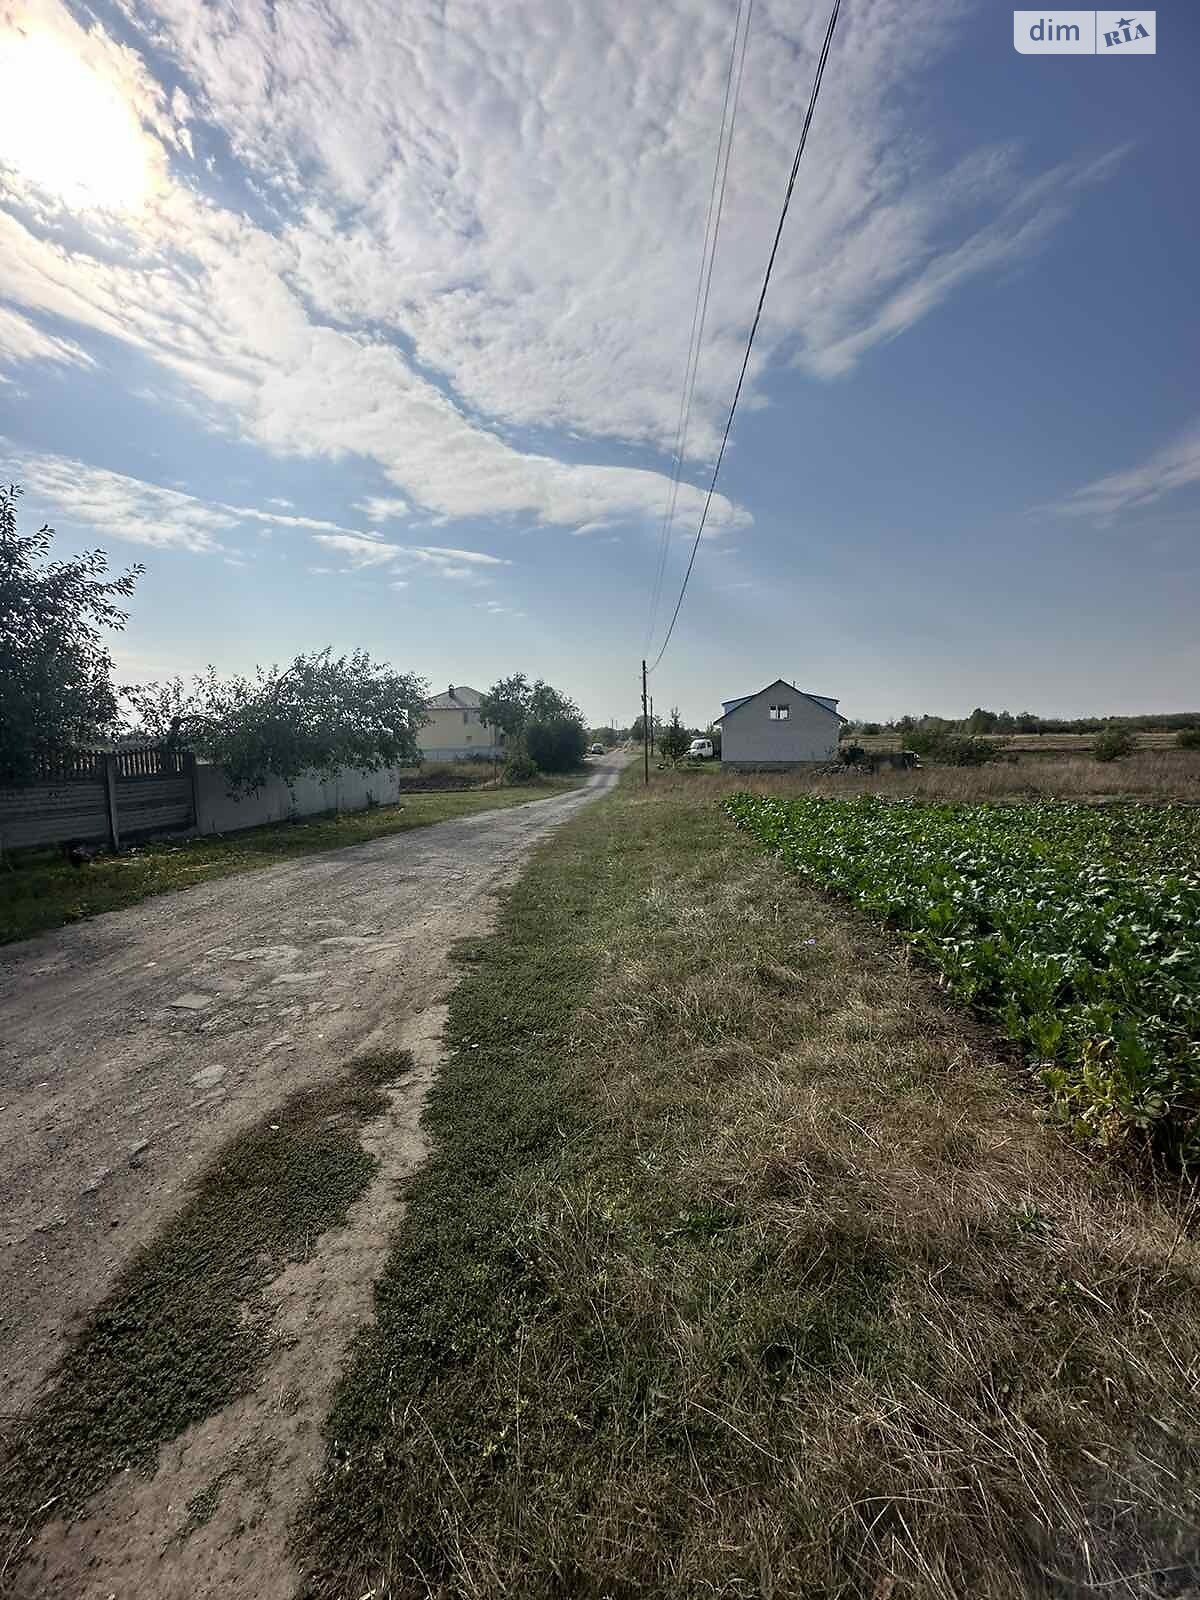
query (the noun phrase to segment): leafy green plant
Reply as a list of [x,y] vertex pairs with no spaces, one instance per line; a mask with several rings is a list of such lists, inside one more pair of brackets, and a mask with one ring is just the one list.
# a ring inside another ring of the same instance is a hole
[[118,719],[117,699],[111,680],[113,662],[103,635],[123,629],[128,615],[116,602],[130,597],[145,567],[137,563],[118,578],[107,578],[108,558],[102,550],[86,551],[63,560],[49,560],[54,531],[46,525],[32,534],[20,535],[17,526],[18,486],[0,487],[0,779],[23,784],[33,777],[39,761],[110,732]]
[[384,767],[413,765],[421,760],[416,731],[429,720],[424,709],[428,685],[417,676],[398,672],[361,650],[336,658],[328,648],[296,656],[286,669],[257,667],[253,679],[239,673],[222,680],[212,667],[186,684],[182,678],[122,688],[142,731],[169,747],[191,749],[222,765],[234,790],[254,792],[273,777],[291,783],[306,771],[332,773],[342,768],[376,771]]
[[528,756],[541,771],[556,773],[570,772],[582,763],[586,747],[586,730],[578,718],[562,716],[543,721],[531,721],[526,725],[522,738]]
[[1132,755],[1136,748],[1136,742],[1132,734],[1123,728],[1111,727],[1102,731],[1097,737],[1092,746],[1092,754],[1098,762],[1110,762]]
[[1190,728],[1178,732],[1176,743],[1179,748],[1189,750],[1200,750],[1200,728]]
[[1024,1048],[1062,1111],[1079,1133],[1110,1145],[1142,1136],[1191,1163],[1200,1163],[1200,809],[1182,806],[936,806],[863,797],[848,802],[807,797],[787,801],[741,794],[726,803],[729,816],[773,847],[790,867],[896,927],[939,970],[948,989],[983,1012]]
[[678,707],[672,707],[669,721],[658,736],[658,750],[664,761],[670,765],[675,765],[686,756],[690,742],[690,734],[682,724]]
[[511,755],[503,770],[504,783],[512,785],[521,785],[535,782],[539,775],[539,767],[526,752],[518,750]]
[[905,733],[904,746],[934,763],[959,767],[974,767],[983,765],[996,759],[1000,753],[1000,746],[986,739],[944,731],[915,730]]

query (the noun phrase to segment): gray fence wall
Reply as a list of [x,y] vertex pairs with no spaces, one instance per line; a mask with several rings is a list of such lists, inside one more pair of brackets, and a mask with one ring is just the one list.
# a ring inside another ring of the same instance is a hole
[[0,788],[0,848],[13,849],[75,841],[115,844],[127,839],[190,828],[193,818],[192,757],[151,748],[110,753],[83,752],[43,766],[32,784],[18,788]]
[[312,773],[301,777],[291,787],[275,779],[253,794],[237,797],[231,793],[222,767],[198,765],[196,769],[196,830],[202,834],[223,833],[298,816],[365,809],[370,803],[394,803],[401,791],[402,776],[398,769],[385,769],[374,773],[344,770],[334,778],[324,778]]
[[345,770],[332,779],[309,773],[290,786],[275,779],[253,794],[237,797],[231,792],[222,767],[198,763],[190,755],[147,749],[106,754],[85,752],[39,771],[36,782],[19,788],[0,788],[0,849],[16,849],[79,841],[115,846],[159,833],[224,833],[299,816],[364,809],[374,803],[392,803],[400,796],[404,779],[400,768],[373,773]]

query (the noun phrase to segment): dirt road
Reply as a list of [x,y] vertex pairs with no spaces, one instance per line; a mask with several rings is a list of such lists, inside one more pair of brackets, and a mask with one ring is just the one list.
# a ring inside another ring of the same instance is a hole
[[[371,1137],[390,1185],[420,1158],[419,1101],[434,1066],[453,941],[487,927],[493,891],[512,877],[537,841],[617,781],[623,757],[597,762],[586,787],[570,794],[395,836],[153,900],[6,950],[0,964],[0,1413],[19,1413],[32,1401],[78,1323],[103,1297],[121,1267],[175,1208],[191,1178],[222,1143],[304,1085],[336,1072],[365,1046],[414,1047],[422,1069]],[[47,1529],[39,1578],[22,1593],[108,1594],[132,1581],[146,1594],[198,1593],[193,1560],[161,1566],[162,1518],[210,1468],[236,1432],[217,1421],[215,1438],[182,1441],[158,1493],[134,1495],[126,1482],[107,1492],[97,1523]],[[282,1316],[305,1329],[291,1379],[308,1377],[316,1404],[334,1375],[343,1339],[370,1310],[370,1286],[396,1206],[378,1182],[329,1251],[279,1286]],[[197,1550],[208,1574],[204,1593],[245,1593],[246,1550],[239,1551],[232,1587],[220,1581],[222,1528],[217,1517]],[[254,1594],[287,1593],[282,1570],[270,1579],[259,1570]],[[317,1445],[309,1416],[310,1439],[292,1466],[312,1470]],[[105,1554],[103,1529],[125,1524],[121,1545]],[[282,1541],[260,1527],[258,1558]],[[153,1546],[157,1576],[146,1586],[145,1557]],[[79,1566],[81,1538],[88,1546],[86,1582]],[[138,1554],[137,1526],[145,1521],[147,1546]]]

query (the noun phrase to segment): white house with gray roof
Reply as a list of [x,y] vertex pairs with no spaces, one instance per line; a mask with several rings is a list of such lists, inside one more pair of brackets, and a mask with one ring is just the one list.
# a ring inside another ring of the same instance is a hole
[[721,730],[721,765],[743,770],[784,770],[806,764],[829,762],[836,758],[841,726],[848,720],[837,712],[838,699],[799,690],[795,684],[780,679],[754,694],[723,702],[723,712],[714,722]]
[[418,742],[424,761],[453,761],[469,759],[504,760],[504,734],[500,729],[484,724],[480,714],[481,692],[469,686],[450,684],[446,692],[434,696],[426,702],[426,714],[431,720],[418,731]]

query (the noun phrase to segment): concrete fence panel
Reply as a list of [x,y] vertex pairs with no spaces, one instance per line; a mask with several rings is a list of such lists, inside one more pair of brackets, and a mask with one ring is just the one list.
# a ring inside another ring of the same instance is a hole
[[103,780],[76,779],[33,784],[25,787],[0,789],[0,849],[17,849],[49,845],[66,841],[105,842],[109,840],[110,828],[106,785]]
[[274,778],[255,792],[238,796],[231,789],[221,767],[198,764],[196,768],[196,830],[201,834],[225,833],[273,822],[340,811],[362,810],[372,803],[394,803],[401,792],[401,773],[394,768],[373,772],[345,770],[330,779],[315,773],[304,774],[291,785]]

